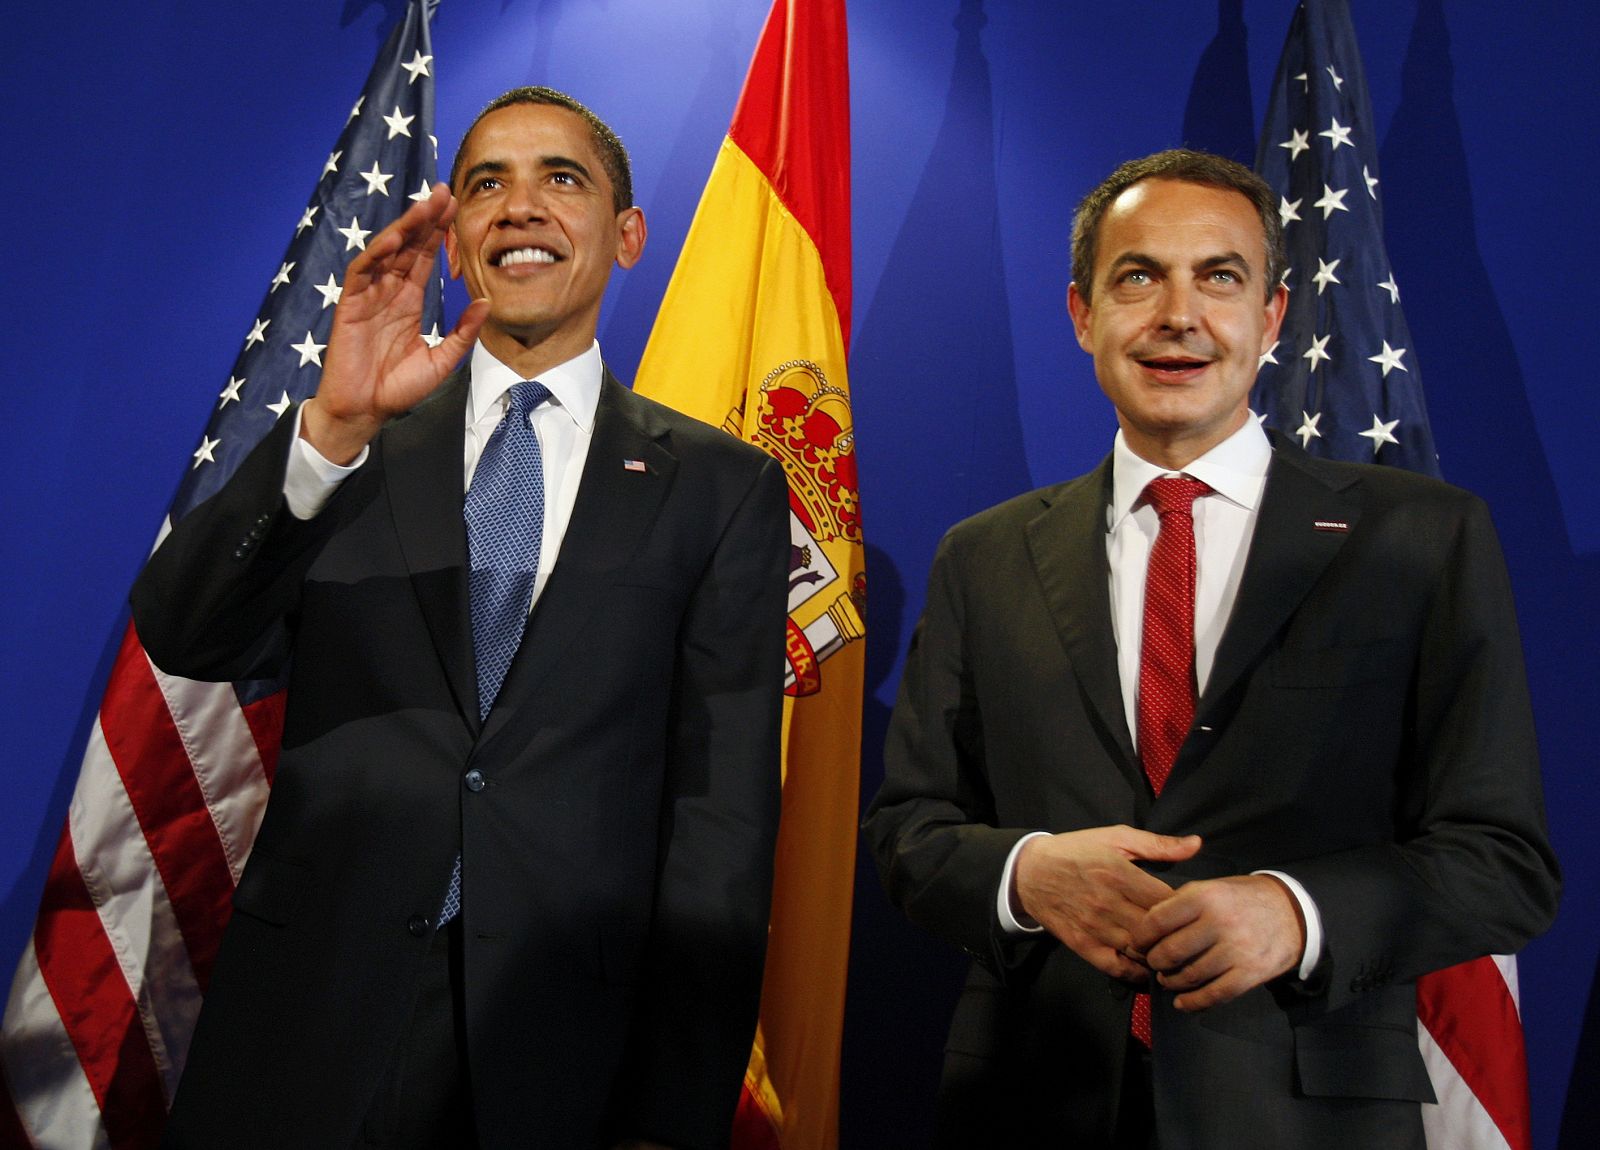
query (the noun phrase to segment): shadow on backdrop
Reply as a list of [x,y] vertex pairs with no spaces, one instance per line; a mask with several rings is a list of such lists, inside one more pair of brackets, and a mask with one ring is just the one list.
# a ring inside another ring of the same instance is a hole
[[1181,135],[1185,146],[1224,155],[1248,167],[1253,165],[1258,128],[1253,111],[1247,45],[1247,30],[1243,16],[1243,0],[1218,0],[1218,30],[1200,57],[1187,101]]
[[[948,1022],[964,973],[965,959],[953,948],[910,926],[886,898],[871,854],[864,845],[858,850],[841,1074],[840,1137],[844,1149],[931,1145],[933,1116]],[[905,587],[888,553],[871,543],[866,546],[869,594],[869,628],[861,749],[861,806],[864,811],[883,779],[883,749],[891,708],[888,703],[897,681]]]
[[[1594,684],[1600,681],[1600,649],[1594,644],[1596,603],[1600,601],[1600,563],[1572,554],[1557,492],[1539,437],[1516,349],[1478,246],[1466,153],[1451,90],[1455,79],[1442,0],[1421,0],[1402,72],[1401,99],[1380,154],[1390,254],[1415,340],[1444,478],[1490,498],[1514,584],[1538,723],[1552,836],[1561,855],[1569,892],[1593,889],[1580,875],[1593,875],[1592,792],[1582,779],[1592,766],[1592,736],[1585,730],[1595,709]],[[1537,943],[1522,970],[1523,1013],[1527,1036],[1536,1146],[1552,1146],[1570,1064],[1572,1012],[1565,1003],[1591,978],[1593,953],[1571,940],[1592,937],[1596,912],[1592,900],[1568,896],[1551,937]],[[1572,1069],[1573,1101],[1587,1106],[1600,1066],[1593,1062]],[[1562,1136],[1563,1150],[1576,1150],[1580,1143]],[[1583,1045],[1593,1058],[1597,1044],[1592,1035]]]
[[[567,0],[537,0],[533,18],[535,27],[533,45],[525,80],[528,85],[547,86],[550,82],[550,66],[552,47],[556,42],[556,28],[563,14]],[[609,0],[588,0],[588,6],[593,7],[597,3],[603,9],[609,6]],[[582,102],[589,103],[594,100],[594,96],[571,93]],[[502,0],[501,13],[505,12],[518,0]]]
[[[403,20],[410,0],[344,0],[339,22],[339,28],[346,28],[361,19],[366,10],[372,7],[378,7],[383,10],[384,16],[378,23],[374,33],[377,43],[382,44],[395,24]],[[440,0],[433,0],[435,8]]]
[[[862,433],[863,485],[869,505],[870,627],[862,761],[863,806],[882,779],[882,744],[900,664],[901,634],[920,608],[927,566],[939,536],[955,520],[1030,488],[1017,401],[1010,312],[1001,253],[996,176],[996,141],[990,72],[978,35],[986,21],[981,0],[963,0],[956,15],[954,67],[941,126],[851,355],[853,401]],[[859,856],[843,1060],[840,1140],[845,1148],[929,1144],[944,1038],[966,961],[955,949],[912,927],[888,904],[866,850]]]
[[[708,60],[705,72],[680,120],[684,126],[665,162],[658,186],[666,191],[645,207],[650,232],[645,257],[618,279],[601,340],[608,366],[630,387],[701,195],[684,195],[682,189],[704,189],[743,85],[748,61],[739,59],[742,46],[735,38],[736,23],[726,2],[719,5],[725,17],[707,21]],[[720,123],[725,126],[721,134],[711,139],[697,126]]]
[[978,34],[986,21],[981,0],[963,0],[954,23],[957,33],[951,83],[940,129],[852,351],[851,366],[858,427],[866,427],[863,478],[880,539],[899,539],[910,546],[890,545],[914,585],[920,587],[939,536],[957,520],[1031,487],[1019,418],[1009,303],[1003,265],[996,179],[996,146],[991,81]]
[[1558,1145],[1561,1150],[1577,1150],[1592,1147],[1600,1130],[1600,1095],[1593,1087],[1600,1078],[1600,962],[1597,963],[1590,990],[1565,1108],[1561,1122]]

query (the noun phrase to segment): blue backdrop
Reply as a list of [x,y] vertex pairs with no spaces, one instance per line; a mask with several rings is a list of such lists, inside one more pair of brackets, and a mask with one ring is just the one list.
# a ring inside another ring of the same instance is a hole
[[[173,1],[162,6],[62,0],[9,8],[5,149],[14,160],[9,272],[1,285],[7,383],[0,395],[0,489],[7,493],[0,594],[0,976],[7,977],[29,927],[136,572],[326,155],[402,0]],[[1114,424],[1064,314],[1070,213],[1079,195],[1120,160],[1186,141],[1249,160],[1294,0],[1133,1],[1097,6],[1019,0],[855,0],[850,15],[854,163],[855,337],[851,366],[872,588],[863,792],[876,788],[882,731],[936,539],[952,521],[1002,497],[1088,469],[1108,448]],[[1389,249],[1404,295],[1444,473],[1491,502],[1510,557],[1538,715],[1553,836],[1568,876],[1558,924],[1524,953],[1521,970],[1539,1148],[1591,1145],[1600,1023],[1585,1020],[1600,947],[1593,751],[1585,728],[1599,709],[1600,516],[1586,496],[1600,481],[1600,402],[1580,323],[1593,293],[1572,277],[1600,265],[1595,215],[1600,91],[1588,50],[1600,35],[1600,10],[1545,0],[1351,0],[1380,133]],[[445,158],[479,105],[516,83],[552,83],[595,105],[629,143],[652,238],[642,266],[614,279],[600,331],[610,365],[631,376],[735,101],[769,0],[445,0],[434,22],[439,134]],[[921,1145],[958,961],[896,918],[865,869],[858,893],[846,1038],[843,1129],[846,1146]]]

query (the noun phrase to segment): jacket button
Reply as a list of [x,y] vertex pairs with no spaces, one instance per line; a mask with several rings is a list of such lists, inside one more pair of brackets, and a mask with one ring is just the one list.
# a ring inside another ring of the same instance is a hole
[[472,769],[465,775],[464,780],[467,789],[475,793],[483,790],[486,784],[486,778],[480,770]]
[[420,938],[430,933],[431,923],[427,917],[419,914],[411,916],[406,923],[408,932],[414,937]]

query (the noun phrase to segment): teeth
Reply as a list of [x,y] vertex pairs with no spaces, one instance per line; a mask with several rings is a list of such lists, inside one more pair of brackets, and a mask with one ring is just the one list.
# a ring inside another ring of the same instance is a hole
[[498,260],[499,266],[505,267],[531,263],[552,264],[556,261],[555,256],[546,249],[528,247],[513,250],[502,253]]

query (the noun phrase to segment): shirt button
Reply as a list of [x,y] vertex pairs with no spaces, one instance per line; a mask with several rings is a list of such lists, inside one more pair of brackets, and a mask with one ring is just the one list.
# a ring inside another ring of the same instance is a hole
[[479,769],[472,769],[465,775],[464,780],[467,789],[475,793],[483,790],[486,784],[486,778]]
[[428,934],[432,924],[427,917],[419,914],[411,916],[406,923],[408,932],[414,937],[421,938]]

